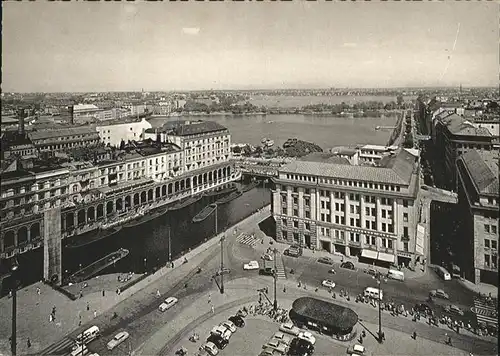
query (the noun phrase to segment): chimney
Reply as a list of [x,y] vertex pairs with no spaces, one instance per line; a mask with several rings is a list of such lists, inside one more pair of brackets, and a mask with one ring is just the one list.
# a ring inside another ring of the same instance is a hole
[[25,114],[24,109],[19,109],[17,110],[18,122],[18,131],[19,135],[24,135],[25,133],[24,120]]
[[69,108],[70,120],[70,124],[73,125],[74,123],[74,105],[71,105]]

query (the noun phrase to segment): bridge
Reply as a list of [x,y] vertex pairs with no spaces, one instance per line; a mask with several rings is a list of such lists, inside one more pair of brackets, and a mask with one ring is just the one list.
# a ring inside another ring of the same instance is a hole
[[415,134],[415,139],[421,141],[426,141],[431,139],[431,137],[429,135],[425,135]]
[[243,175],[248,175],[258,177],[267,178],[278,177],[278,168],[276,167],[269,167],[257,165],[245,166],[241,165],[243,166],[239,166],[239,168]]

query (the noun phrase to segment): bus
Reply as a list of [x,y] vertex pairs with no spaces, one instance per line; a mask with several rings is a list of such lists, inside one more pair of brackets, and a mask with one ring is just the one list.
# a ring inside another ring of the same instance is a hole
[[449,272],[444,268],[440,266],[439,265],[436,269],[436,273],[442,278],[446,281],[449,280],[451,280],[451,276]]

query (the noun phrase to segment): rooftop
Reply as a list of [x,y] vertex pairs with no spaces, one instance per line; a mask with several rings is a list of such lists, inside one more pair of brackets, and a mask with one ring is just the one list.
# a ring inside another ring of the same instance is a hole
[[498,177],[499,169],[499,157],[498,152],[485,152],[480,154],[477,150],[471,150],[460,156],[460,158],[464,163],[466,167],[478,193],[492,195],[499,195],[499,181]]
[[483,136],[492,137],[488,129],[480,127],[474,127],[474,125],[461,116],[456,114],[451,114],[440,120],[448,129],[451,133],[455,135],[476,136]]
[[382,158],[378,166],[350,165],[347,160],[341,161],[334,160],[330,161],[331,158],[321,159],[322,156],[315,155],[315,156],[308,155],[299,160],[294,161],[281,168],[279,172],[286,172],[304,174],[316,176],[331,177],[360,181],[364,181],[380,183],[402,184],[406,185],[410,184],[411,179],[415,166],[416,158],[408,152],[404,150]]
[[201,120],[192,122],[190,121],[185,121],[184,123],[177,126],[172,129],[172,134],[179,136],[186,136],[195,135],[220,131],[226,131],[227,128],[215,122],[211,121],[204,121]]
[[326,325],[331,325],[342,330],[352,329],[358,321],[358,316],[352,309],[329,302],[314,298],[308,297],[303,297],[295,300],[292,305],[292,310],[300,316],[309,318],[320,322]]
[[95,111],[100,110],[96,105],[92,104],[76,104],[78,105],[74,105],[73,110],[74,108],[74,113],[77,113],[87,111]]
[[53,130],[33,131],[29,132],[29,135],[32,140],[39,140],[52,138],[69,136],[78,135],[85,135],[94,133],[97,134],[95,127],[89,126],[82,127],[75,127]]

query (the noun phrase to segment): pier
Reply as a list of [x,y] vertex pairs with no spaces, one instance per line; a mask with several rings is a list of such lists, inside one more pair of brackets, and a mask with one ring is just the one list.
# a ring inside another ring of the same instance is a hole
[[96,261],[84,268],[69,276],[68,281],[72,283],[78,283],[86,280],[94,276],[104,269],[113,264],[117,262],[128,255],[129,251],[122,248],[109,254],[102,258]]

